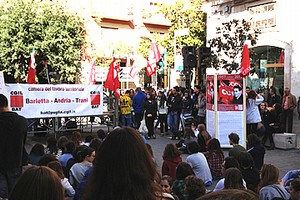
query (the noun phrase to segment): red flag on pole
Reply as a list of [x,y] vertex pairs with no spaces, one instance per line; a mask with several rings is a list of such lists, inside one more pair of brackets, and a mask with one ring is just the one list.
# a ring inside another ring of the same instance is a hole
[[120,98],[120,90],[119,92],[120,84],[119,77],[118,72],[119,74],[120,65],[116,63],[116,59],[114,57],[111,63],[104,86],[106,88],[113,91],[115,95],[119,98]]
[[95,71],[96,63],[96,59],[93,59],[92,62],[91,70],[90,77],[90,82],[89,80],[90,84],[95,84],[96,82],[96,75]]
[[249,75],[250,71],[250,60],[248,46],[249,45],[245,44],[242,51],[241,69],[240,74],[243,77],[245,77]]
[[156,73],[156,66],[158,61],[160,60],[161,56],[160,52],[155,42],[151,42],[149,58],[148,59],[147,67],[146,71],[148,76],[151,76]]
[[278,63],[284,63],[284,50],[282,50],[279,58]]
[[35,78],[36,74],[36,65],[35,60],[34,47],[32,50],[30,61],[28,73],[27,78],[27,83],[30,84],[35,84],[36,82]]

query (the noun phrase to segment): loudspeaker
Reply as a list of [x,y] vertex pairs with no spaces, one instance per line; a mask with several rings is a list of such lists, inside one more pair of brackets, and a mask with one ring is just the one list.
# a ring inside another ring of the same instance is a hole
[[197,66],[196,49],[194,46],[186,46],[182,48],[182,52],[183,58],[184,69],[189,68],[193,68]]
[[211,48],[209,47],[200,47],[197,49],[198,61],[198,65],[201,69],[201,67],[206,65],[205,64],[203,61],[207,58],[210,57],[211,53]]

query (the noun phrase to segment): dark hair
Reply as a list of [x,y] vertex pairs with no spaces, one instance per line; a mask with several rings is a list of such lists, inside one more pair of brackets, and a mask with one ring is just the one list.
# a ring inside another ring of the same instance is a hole
[[197,199],[198,200],[259,200],[258,194],[257,194],[250,190],[232,189],[224,189],[226,190],[222,190],[214,192],[209,193]]
[[101,140],[105,139],[106,135],[105,131],[103,129],[99,129],[97,132],[97,134],[98,138],[103,139]]
[[172,188],[172,186],[174,181],[171,176],[167,175],[165,175],[161,177],[161,181],[166,180],[167,180],[167,181]]
[[58,148],[62,150],[64,152],[65,152],[66,144],[69,140],[66,136],[61,136],[57,141]]
[[236,89],[235,88],[239,90],[240,92],[242,89],[242,87],[238,85],[236,85],[232,88]]
[[220,143],[218,139],[216,138],[214,138],[210,140],[207,146],[207,151],[210,152],[218,152],[223,153],[223,151],[222,151]]
[[202,196],[206,193],[206,188],[204,183],[203,180],[198,178],[194,175],[189,175],[191,176],[187,176],[184,180],[185,187],[185,191],[188,195],[190,200],[191,199],[196,199]]
[[296,191],[299,192],[300,190],[300,178],[297,178],[293,180],[290,184],[291,188],[292,188]]
[[187,149],[190,154],[193,154],[199,152],[201,148],[199,144],[195,141],[192,141],[187,144]]
[[57,159],[55,155],[51,154],[44,154],[40,159],[38,163],[39,166],[47,166],[49,162],[53,161],[57,161]]
[[54,136],[50,136],[47,140],[47,148],[49,149],[48,151],[52,154],[56,154],[58,151],[58,145],[57,140]]
[[184,128],[184,138],[190,139],[192,137],[196,137],[195,134],[195,133],[192,128],[187,126],[187,127]]
[[233,143],[238,144],[239,144],[239,139],[240,139],[238,134],[236,133],[231,133],[228,135],[229,141],[230,139]]
[[247,138],[248,143],[247,141],[247,143],[249,148],[252,147],[253,147],[260,144],[261,142],[259,138],[256,134],[249,134]]
[[48,167],[44,166],[32,166],[25,171],[20,178],[13,189],[10,195],[9,199],[12,200],[64,200],[64,189],[61,183],[61,181],[57,174],[53,170]]
[[32,148],[30,152],[30,154],[36,155],[39,156],[43,156],[45,153],[45,149],[43,145],[44,144],[38,143],[36,143]]
[[98,138],[93,138],[90,143],[89,146],[89,147],[93,149],[97,152],[98,149],[102,143]]
[[255,168],[255,166],[254,161],[252,156],[249,152],[243,151],[242,151],[238,154],[237,159],[239,163],[240,170],[251,169]]
[[5,95],[1,94],[0,95],[0,108],[8,107],[8,100]]
[[224,189],[245,189],[243,185],[243,178],[242,174],[240,170],[236,168],[230,168],[226,170],[224,176]]
[[149,152],[146,147],[145,143],[138,132],[134,129],[129,127],[114,129],[106,138],[98,150],[92,174],[91,174],[87,184],[83,199],[87,200],[98,199],[98,200],[105,199],[136,199],[154,200],[161,196],[161,190],[159,185],[153,181],[158,174],[156,170],[155,165]]
[[73,131],[72,134],[72,140],[75,144],[75,146],[80,146],[80,144],[82,141],[82,136],[80,132],[78,131]]
[[85,138],[85,142],[88,143],[90,143],[93,138],[94,140],[94,136],[90,135],[87,135]]
[[257,95],[257,94],[254,90],[250,90],[252,91],[249,91],[248,95],[248,99],[256,99]]
[[42,57],[42,59],[43,61],[48,60],[49,60],[48,55],[47,57],[46,55]]
[[236,161],[235,157],[231,156],[229,156],[225,158],[224,161],[224,169],[235,168],[239,168],[239,164],[237,160]]
[[191,175],[195,175],[195,174],[192,168],[188,163],[184,162],[180,162],[177,167],[176,170],[176,176],[177,180],[184,180],[187,176]]
[[72,141],[68,141],[65,146],[66,148],[65,154],[66,153],[72,153],[75,149],[75,143]]
[[60,177],[58,178],[63,179],[65,178],[62,166],[59,161],[52,161],[50,162],[49,162],[47,166],[56,172],[56,174]]
[[180,151],[179,150],[174,143],[170,143],[166,145],[163,153],[163,159],[173,159],[181,155]]

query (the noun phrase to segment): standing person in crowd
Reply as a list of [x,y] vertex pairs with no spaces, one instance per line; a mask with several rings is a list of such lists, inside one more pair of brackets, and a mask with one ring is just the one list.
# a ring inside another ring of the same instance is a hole
[[83,193],[83,199],[87,200],[126,199],[142,199],[147,200],[166,199],[165,196],[172,198],[170,194],[163,193],[159,184],[155,181],[158,175],[155,165],[145,144],[138,132],[131,128],[126,127],[122,128],[116,129],[109,134],[98,150],[93,172],[90,177]]
[[279,184],[279,169],[273,165],[271,164],[264,164],[261,171],[261,181],[260,185],[261,189],[259,191],[259,199],[262,200],[270,200],[274,198],[289,199],[291,195],[287,192],[283,186]]
[[192,112],[193,102],[190,95],[188,91],[186,91],[182,94],[184,94],[182,98],[182,103],[181,108],[182,108],[180,116],[181,124],[181,128],[183,133],[184,133],[185,127],[185,122],[184,117],[191,116],[192,116]]
[[206,152],[207,150],[207,146],[210,140],[211,140],[211,136],[206,129],[205,125],[203,124],[199,124],[198,127],[198,140],[197,140],[200,147],[200,152]]
[[68,163],[69,159],[73,158],[72,152],[75,150],[75,145],[73,141],[69,141],[66,145],[66,149],[65,150],[62,154],[58,159],[61,164],[64,168],[67,166],[67,161]]
[[232,103],[235,104],[243,104],[243,94],[242,90],[243,91],[241,86],[237,85],[236,84],[233,88],[234,99],[233,99]]
[[130,90],[126,90],[124,95],[120,98],[120,104],[121,118],[122,126],[132,126],[132,116],[131,111],[132,105],[132,101],[129,95],[130,95]]
[[148,132],[148,139],[153,138],[151,139],[156,139],[156,137],[154,131],[154,121],[157,117],[157,103],[155,99],[154,98],[153,94],[149,92],[147,92],[145,102],[144,100],[143,106],[144,116],[146,125]]
[[193,105],[192,114],[194,118],[196,118],[198,113],[198,109],[197,107],[198,103],[198,99],[200,90],[200,87],[197,85],[195,85],[194,88],[192,97],[191,97],[193,101]]
[[27,120],[23,117],[14,112],[9,111],[8,103],[8,99],[2,94],[0,94],[0,127],[1,129],[0,134],[1,138],[0,143],[0,197],[4,198],[8,198],[9,193],[11,192],[18,179],[21,175],[22,171],[22,166],[27,165],[28,161],[28,155],[25,149],[25,144],[27,136]]
[[47,138],[47,147],[45,149],[45,154],[52,154],[56,156],[57,158],[61,155],[61,151],[60,153],[59,150],[57,140],[54,136],[51,136]]
[[185,192],[184,183],[185,178],[191,175],[195,175],[195,174],[192,168],[189,164],[185,162],[182,162],[177,166],[176,171],[176,175],[177,179],[174,181],[172,189],[173,193],[181,200],[183,199],[187,199],[188,197],[187,193]]
[[53,170],[48,167],[44,166],[32,166],[25,171],[20,178],[10,195],[9,200],[64,200],[64,189],[61,183],[61,181],[57,174]]
[[203,180],[206,186],[210,186],[212,183],[212,177],[210,169],[206,159],[203,153],[199,152],[200,148],[199,144],[198,143],[193,141],[188,144],[187,149],[190,154],[186,159],[187,163],[189,163],[191,166],[197,177]]
[[265,149],[259,138],[256,134],[249,134],[247,138],[247,146],[248,150],[247,150],[251,155],[253,159],[255,166],[259,171],[264,163]]
[[248,93],[247,97],[246,106],[246,125],[247,131],[246,129],[247,135],[248,135],[252,133],[257,133],[257,127],[259,122],[261,122],[261,118],[258,106],[260,104],[264,101],[264,97],[258,94],[253,90],[252,90]]
[[276,89],[274,87],[270,87],[269,92],[268,99],[267,97],[267,102],[268,106],[272,107],[273,105],[277,103],[280,104],[281,104],[281,100],[280,96],[276,94]]
[[158,119],[160,126],[160,130],[161,136],[163,136],[165,132],[167,135],[168,131],[167,118],[168,109],[166,104],[167,100],[167,99],[163,91],[158,91],[157,103],[158,107]]
[[176,147],[174,143],[170,143],[166,145],[163,154],[163,158],[162,171],[162,175],[167,175],[171,176],[173,180],[176,180],[176,169],[178,165],[178,164],[182,162],[182,159],[181,154],[177,147]]
[[221,148],[221,146],[219,140],[215,138],[214,138],[210,140],[207,147],[207,152],[204,153],[205,156],[209,165],[209,167],[213,177],[213,179],[219,179],[223,176],[222,171],[222,165],[224,161],[224,154]]
[[38,165],[39,161],[44,154],[45,154],[45,150],[44,145],[40,143],[36,143],[32,148],[29,154],[29,163],[33,165]]
[[233,148],[229,150],[229,156],[232,156],[236,158],[237,160],[237,158],[240,153],[240,152],[245,151],[247,150],[243,147],[244,146],[239,145],[239,141],[240,139],[238,134],[236,133],[230,133],[228,136],[230,145],[234,146],[233,147]]
[[43,56],[42,58],[42,62],[36,66],[36,75],[38,78],[38,83],[41,84],[51,84],[51,77],[54,73],[51,65],[49,65],[49,58],[47,56]]
[[284,93],[282,101],[283,113],[282,118],[283,128],[283,132],[285,132],[292,133],[293,123],[293,112],[297,105],[296,98],[293,94],[291,94],[290,90],[287,86],[284,90]]
[[179,133],[179,116],[181,109],[181,98],[178,92],[179,91],[179,87],[175,87],[172,89],[172,93],[168,96],[167,102],[168,110],[167,122],[172,132],[172,138],[170,139],[175,140],[177,136],[179,138],[180,138]]
[[142,91],[140,87],[137,87],[135,91],[136,93],[133,98],[132,105],[133,109],[134,121],[134,128],[138,130],[140,128],[141,122],[143,119],[143,103],[146,98],[146,94]]
[[206,102],[207,102],[205,94],[206,94],[205,90],[203,89],[201,90],[200,90],[198,99],[198,103],[197,107],[198,109],[197,118],[197,122],[200,124],[206,124]]

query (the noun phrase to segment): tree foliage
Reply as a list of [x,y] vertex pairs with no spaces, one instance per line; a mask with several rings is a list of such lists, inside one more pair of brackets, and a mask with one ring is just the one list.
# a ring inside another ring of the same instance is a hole
[[[187,1],[182,0],[170,5],[162,5],[159,12],[163,14],[166,18],[170,20],[171,24],[168,33],[158,39],[158,37],[155,39],[159,45],[161,45],[167,52],[167,66],[172,67],[174,63],[174,31],[180,29],[189,28],[189,35],[176,38],[176,45],[179,50],[184,46],[194,46],[198,47],[203,45],[205,42],[205,37],[206,33],[205,26],[205,17],[204,13],[200,9],[202,4],[200,0],[195,0],[187,5]],[[149,53],[150,41],[146,40],[140,43],[139,52],[143,54],[146,59]]]
[[250,23],[245,20],[237,20],[235,19],[228,22],[224,22],[221,27],[217,27],[216,30],[217,37],[216,37],[208,41],[211,48],[211,58],[206,60],[207,65],[213,67],[217,69],[224,68],[226,69],[228,73],[233,73],[231,72],[240,70],[240,57],[242,49],[246,40],[250,41],[252,46],[256,44],[260,30],[253,29]]
[[83,23],[80,17],[74,14],[69,13],[58,3],[54,5],[49,4],[49,1],[23,0],[5,0],[0,6],[0,70],[4,70],[13,74],[15,78],[19,78],[24,81],[27,73],[32,49],[34,47],[36,55],[36,62],[39,62],[42,56],[47,55],[51,64],[56,72],[61,75],[61,80],[68,82],[73,82],[80,69],[80,56],[83,51],[84,39],[84,32]]

